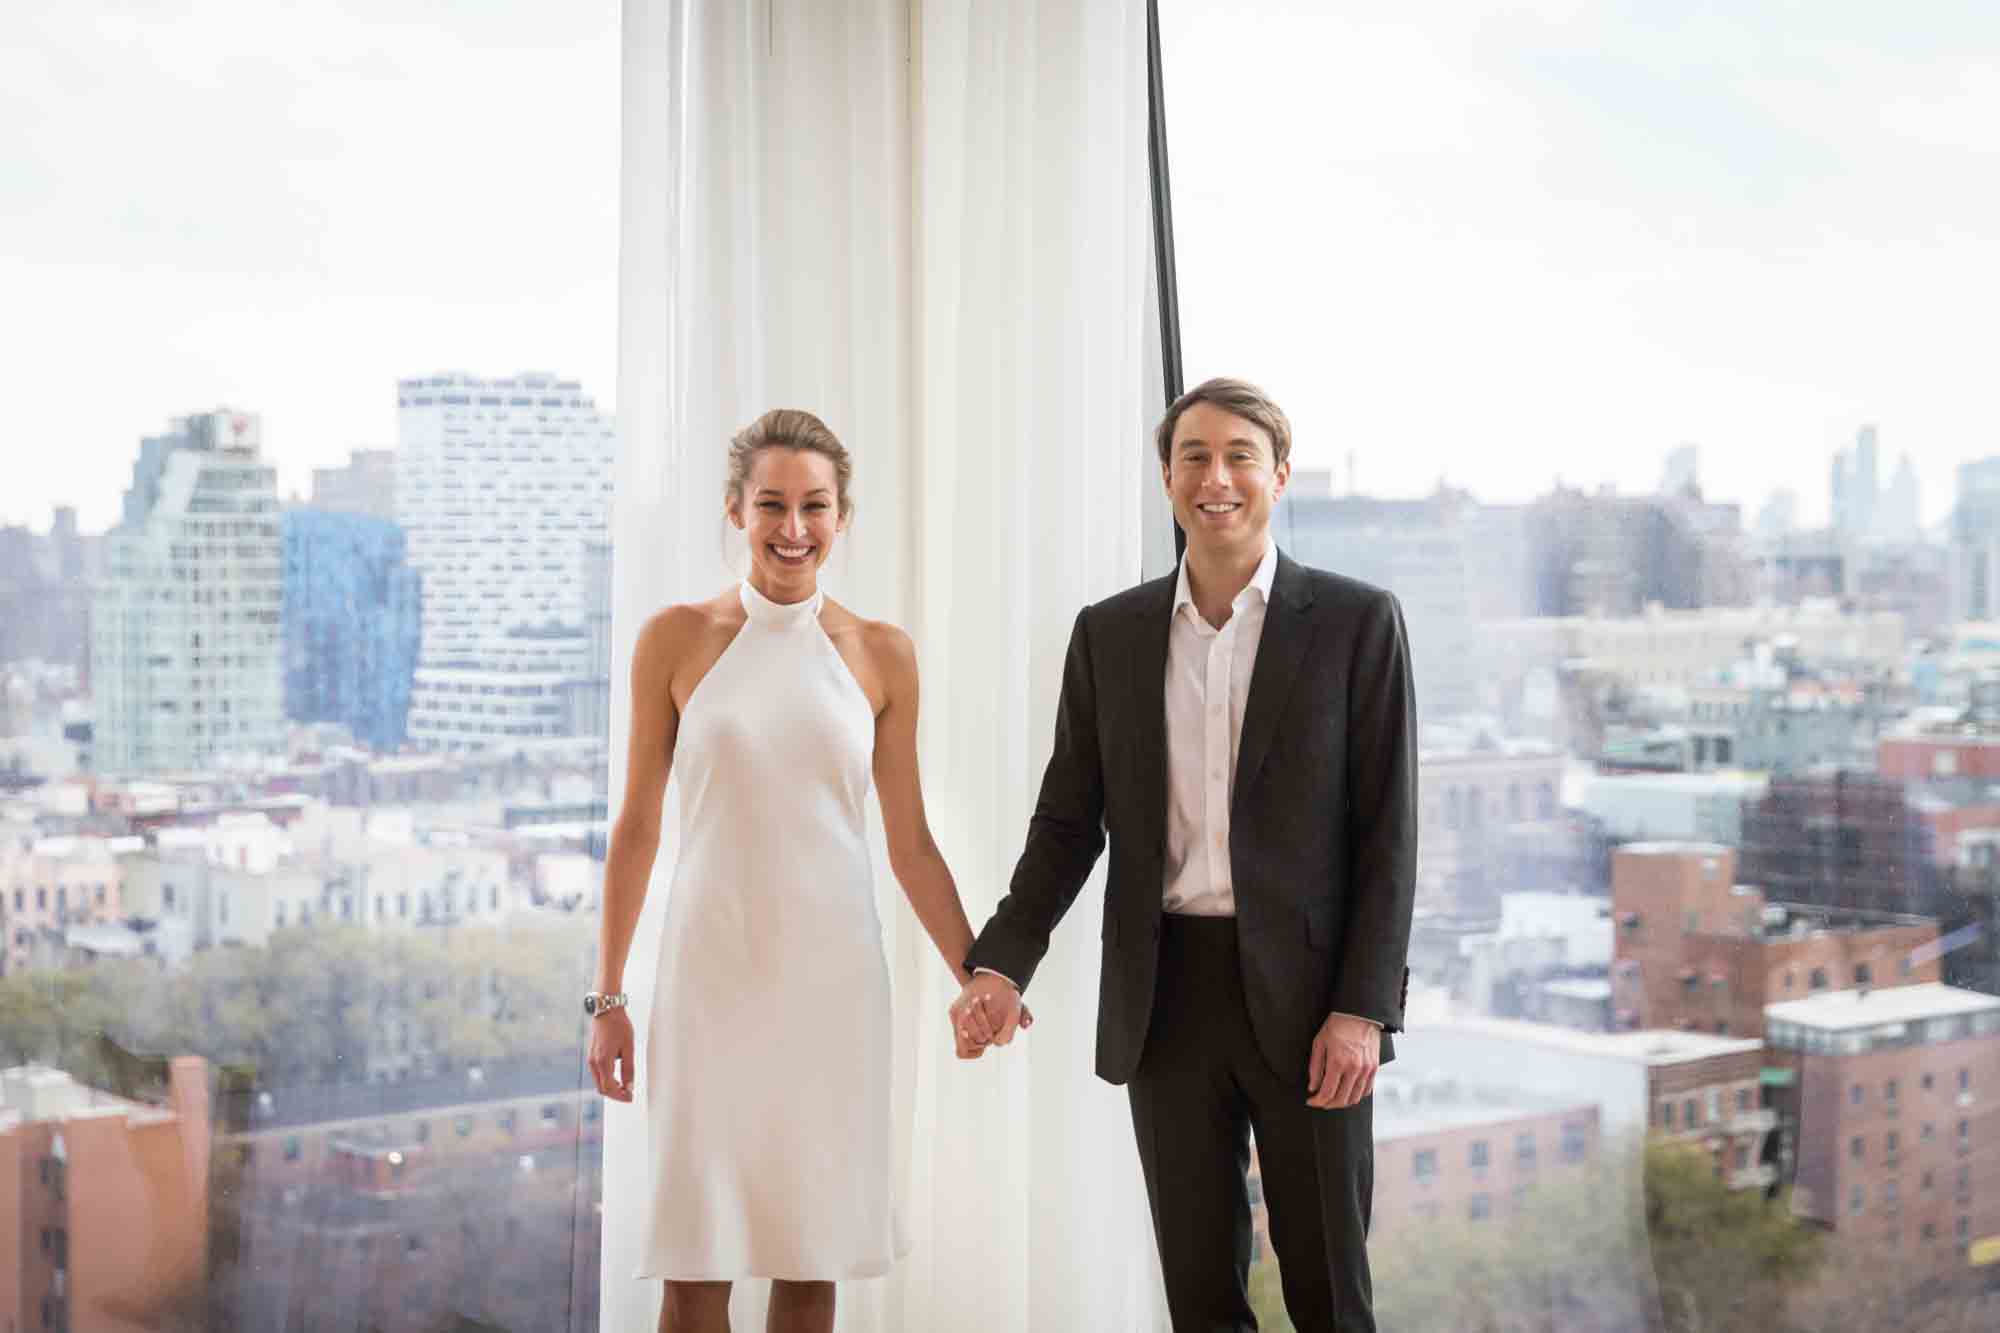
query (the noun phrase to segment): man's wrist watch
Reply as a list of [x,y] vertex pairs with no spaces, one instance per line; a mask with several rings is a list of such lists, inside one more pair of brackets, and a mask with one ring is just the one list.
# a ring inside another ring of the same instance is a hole
[[626,1007],[629,998],[624,992],[610,993],[590,991],[583,998],[583,1007],[586,1015],[595,1018],[612,1009]]

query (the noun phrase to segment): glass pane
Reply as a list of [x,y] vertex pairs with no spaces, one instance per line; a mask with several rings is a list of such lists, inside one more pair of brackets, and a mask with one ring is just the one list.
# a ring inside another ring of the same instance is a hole
[[0,1132],[16,1169],[0,1229],[21,1241],[0,1267],[5,1324],[26,1329],[276,1330],[592,1329],[597,1325],[601,1109],[578,1058],[604,842],[610,406],[616,221],[618,6],[421,7],[319,0],[284,7],[32,5],[11,16],[0,131],[0,276],[20,338],[9,349],[21,395],[0,500]]
[[[1914,25],[1872,6],[1391,6],[1162,4],[1185,380],[1241,375],[1271,391],[1294,426],[1291,484],[1273,527],[1288,555],[1395,592],[1408,622],[1421,720],[1421,836],[1408,1029],[1377,1083],[1371,1260],[1382,1327],[1895,1328],[1916,1317],[1980,1323],[2000,1215],[1911,1191],[1911,1182],[1980,1155],[1980,1126],[1953,1111],[1954,1070],[2000,1060],[1993,745],[2000,736],[2000,467],[1981,325],[2000,290],[2000,201],[1980,168],[2000,147],[2000,13],[1948,3]],[[1266,1327],[1284,1327],[1279,1252],[1261,1246],[1251,1286]],[[1262,1191],[1258,1234],[1284,1236]]]

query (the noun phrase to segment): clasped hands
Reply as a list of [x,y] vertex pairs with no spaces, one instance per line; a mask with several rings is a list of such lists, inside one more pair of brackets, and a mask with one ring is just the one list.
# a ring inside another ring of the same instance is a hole
[[[1307,1105],[1321,1110],[1351,1107],[1372,1093],[1379,1066],[1379,1028],[1368,1020],[1336,1012],[1328,1016],[1316,1033],[1309,1056]],[[1009,1045],[1017,1032],[1032,1026],[1033,1017],[1013,984],[995,973],[975,973],[948,1009],[958,1058],[979,1059],[990,1045]]]
[[961,1059],[976,1059],[982,1057],[988,1046],[1010,1044],[1018,1030],[1026,1030],[1033,1025],[1033,1017],[1014,984],[998,974],[983,972],[974,974],[964,985],[959,995],[951,1004],[948,1012],[957,1055]]

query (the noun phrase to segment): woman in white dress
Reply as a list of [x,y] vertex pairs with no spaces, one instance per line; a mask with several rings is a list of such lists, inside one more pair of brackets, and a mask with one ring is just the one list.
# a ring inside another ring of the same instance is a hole
[[[643,626],[635,650],[627,791],[607,856],[599,969],[585,1008],[592,1013],[588,1066],[605,1097],[632,1099],[634,1031],[622,1004],[622,975],[659,842],[663,798],[670,769],[680,782],[680,828],[647,1049],[652,1198],[639,1276],[666,1279],[659,1329],[677,1333],[724,1331],[732,1279],[771,1278],[770,1330],[831,1330],[837,1280],[880,1275],[908,1250],[892,1200],[890,992],[865,837],[864,804],[873,775],[892,869],[919,920],[962,985],[973,936],[953,879],[927,827],[917,767],[918,671],[911,639],[894,625],[865,620],[824,597],[816,577],[851,514],[849,454],[813,414],[783,408],[765,414],[731,441],[724,511],[749,542],[750,574],[707,602],[669,607]],[[976,1058],[993,1030],[978,1013],[960,1021],[959,1055]]]

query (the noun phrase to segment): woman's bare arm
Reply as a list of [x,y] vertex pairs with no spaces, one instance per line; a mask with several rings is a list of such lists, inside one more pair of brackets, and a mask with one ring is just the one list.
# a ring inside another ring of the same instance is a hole
[[623,973],[659,845],[662,804],[670,771],[679,717],[670,689],[674,668],[700,630],[700,613],[692,607],[672,607],[652,617],[642,629],[635,647],[631,678],[632,702],[625,794],[607,851],[598,960],[593,989],[608,992],[623,990]]
[[952,875],[929,829],[922,795],[917,746],[919,684],[915,649],[906,633],[894,626],[878,625],[866,631],[872,656],[887,698],[876,724],[874,774],[885,830],[891,868],[918,919],[961,985],[969,979],[962,964],[975,939]]

